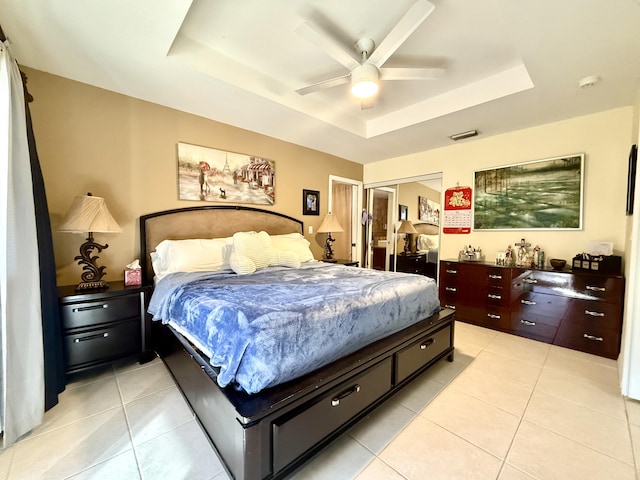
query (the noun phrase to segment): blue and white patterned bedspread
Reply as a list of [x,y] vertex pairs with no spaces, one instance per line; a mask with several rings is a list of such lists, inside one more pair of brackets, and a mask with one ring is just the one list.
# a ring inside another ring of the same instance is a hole
[[297,269],[271,267],[249,275],[237,275],[230,271],[201,273],[176,273],[168,275],[158,282],[150,302],[149,310],[155,320],[173,324],[197,340],[209,356],[211,365],[221,368],[216,381],[223,387],[234,382],[251,394],[301,376],[429,316],[439,310],[437,287],[432,279],[418,275],[370,270],[318,262],[314,262]]

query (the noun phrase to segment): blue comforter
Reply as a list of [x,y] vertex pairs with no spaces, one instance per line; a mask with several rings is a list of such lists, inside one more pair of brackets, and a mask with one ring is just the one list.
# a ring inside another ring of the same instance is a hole
[[150,302],[149,310],[155,320],[173,324],[196,340],[210,357],[210,363],[219,369],[217,381],[222,388],[234,382],[251,394],[301,376],[429,316],[439,309],[436,284],[431,278],[417,275],[373,270],[313,262],[298,269],[270,267],[249,275],[237,275],[230,271],[201,273],[173,273],[158,282]]

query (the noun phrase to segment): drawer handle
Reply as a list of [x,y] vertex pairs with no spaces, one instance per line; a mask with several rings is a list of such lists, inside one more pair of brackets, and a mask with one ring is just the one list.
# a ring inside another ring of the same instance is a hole
[[528,305],[536,305],[537,303],[535,301],[525,300],[521,300],[521,304]]
[[457,292],[457,288],[455,287],[445,287],[445,290],[448,291],[453,292]]
[[428,347],[434,343],[435,343],[435,339],[431,338],[425,342],[420,345],[420,349],[422,350],[426,350]]
[[451,274],[457,274],[457,270],[448,269],[447,268],[446,273]]
[[337,396],[332,399],[331,402],[332,407],[340,406],[339,405],[341,400],[342,400],[351,395],[359,392],[361,388],[360,385],[356,384],[351,388],[346,390]]
[[527,326],[534,326],[537,324],[534,322],[522,319],[520,322],[521,323]]
[[83,307],[74,308],[73,307],[72,312],[78,312],[94,310],[100,309],[104,309],[108,308],[108,304],[103,304],[101,305],[95,305]]
[[599,317],[604,317],[605,315],[605,313],[586,310],[585,309],[585,314],[590,316]]
[[536,284],[538,283],[536,279],[532,279],[527,278],[523,279],[524,284],[525,283]]
[[487,316],[488,317],[492,319],[500,319],[501,317],[500,315],[496,314],[488,313]]
[[493,294],[487,294],[488,298],[492,299],[496,299],[498,300],[502,299],[502,297],[501,295]]
[[447,308],[455,310],[456,308],[456,306],[455,305],[445,304],[445,308]]
[[502,276],[500,275],[490,274],[489,277],[491,279],[502,279]]
[[604,340],[603,337],[599,337],[591,335],[585,333],[583,336],[585,338],[593,341],[597,341],[601,342]]
[[79,342],[91,340],[99,338],[106,338],[109,336],[109,332],[104,332],[106,333],[90,335],[85,337],[79,338],[74,339],[74,343],[79,343]]
[[588,290],[600,292],[605,292],[607,288],[594,286],[587,285],[586,288]]

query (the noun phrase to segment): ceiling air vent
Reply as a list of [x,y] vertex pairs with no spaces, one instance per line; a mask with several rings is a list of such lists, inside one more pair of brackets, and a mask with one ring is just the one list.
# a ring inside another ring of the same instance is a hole
[[451,135],[449,138],[455,141],[456,141],[472,137],[477,136],[479,132],[476,130],[472,130],[468,131]]

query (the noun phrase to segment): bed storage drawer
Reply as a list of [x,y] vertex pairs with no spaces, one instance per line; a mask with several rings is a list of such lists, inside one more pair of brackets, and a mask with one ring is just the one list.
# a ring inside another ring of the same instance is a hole
[[430,335],[426,336],[401,350],[396,355],[396,379],[395,384],[398,384],[449,348],[451,344],[450,338],[451,334],[451,325],[448,326]]
[[276,421],[273,426],[273,453],[274,471],[277,472],[364,409],[391,389],[392,359],[387,358],[354,378],[341,384],[328,392],[319,399],[303,406],[292,413]]

